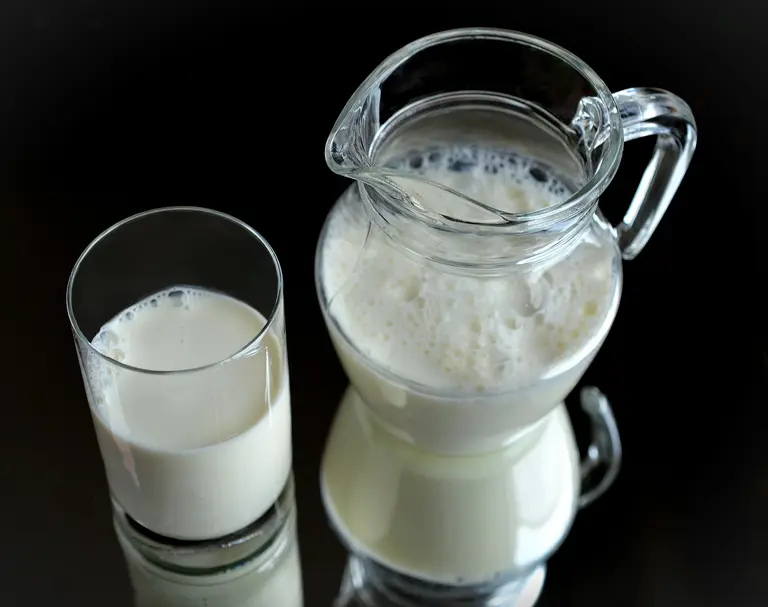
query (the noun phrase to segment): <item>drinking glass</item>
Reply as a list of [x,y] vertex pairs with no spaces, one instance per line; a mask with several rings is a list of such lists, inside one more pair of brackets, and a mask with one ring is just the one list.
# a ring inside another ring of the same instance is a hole
[[[271,509],[291,479],[291,420],[281,267],[273,250],[260,233],[234,217],[205,208],[173,207],[148,211],[128,218],[107,229],[88,246],[76,262],[66,289],[67,308],[83,379],[115,509],[146,530],[167,538],[195,541],[224,537],[251,525]],[[165,352],[183,345],[186,359],[180,363],[162,359]],[[230,351],[219,351],[225,337],[233,345]],[[199,325],[191,331],[193,317]]]

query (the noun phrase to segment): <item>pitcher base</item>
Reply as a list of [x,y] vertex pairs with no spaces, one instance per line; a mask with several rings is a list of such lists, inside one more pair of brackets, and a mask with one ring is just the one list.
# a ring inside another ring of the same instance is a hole
[[438,585],[411,578],[391,571],[372,561],[351,555],[346,567],[339,596],[333,607],[450,607],[460,604],[466,607],[533,607],[541,596],[546,574],[546,565],[542,564],[526,575],[496,584],[469,587]]

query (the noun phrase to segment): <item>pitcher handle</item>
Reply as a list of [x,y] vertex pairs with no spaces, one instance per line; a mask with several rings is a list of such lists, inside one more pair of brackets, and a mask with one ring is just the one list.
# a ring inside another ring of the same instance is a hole
[[583,387],[580,394],[581,406],[583,410],[590,418],[592,430],[592,441],[587,451],[587,455],[581,464],[581,472],[582,486],[587,485],[598,468],[604,468],[603,474],[598,482],[582,492],[578,500],[578,507],[582,508],[590,504],[602,495],[614,482],[620,469],[622,457],[622,448],[617,425],[609,401],[596,386]]
[[625,141],[655,135],[657,139],[654,153],[645,171],[631,203],[622,221],[615,229],[622,257],[627,260],[634,259],[648,242],[676,192],[689,166],[697,144],[697,133],[696,124],[691,110],[687,103],[679,97],[665,90],[650,88],[631,88],[613,94],[620,113]]

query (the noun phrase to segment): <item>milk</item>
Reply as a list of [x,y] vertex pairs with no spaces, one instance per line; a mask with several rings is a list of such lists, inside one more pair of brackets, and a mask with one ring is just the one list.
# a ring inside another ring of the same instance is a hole
[[90,352],[84,365],[94,421],[112,495],[132,518],[155,533],[172,538],[191,540],[216,538],[234,532],[254,522],[272,506],[288,480],[291,467],[291,420],[287,362],[282,339],[282,319],[279,314],[267,332],[253,343],[267,323],[263,315],[246,304],[224,295],[192,287],[173,287],[150,296],[118,314],[99,331],[91,344],[111,361]]
[[[591,361],[613,321],[621,284],[613,235],[595,223],[568,258],[537,271],[482,279],[427,265],[398,249],[378,228],[369,229],[355,185],[330,213],[320,245],[318,266],[321,296],[326,301],[329,330],[345,371],[363,399],[394,433],[426,450],[455,455],[484,453],[505,446],[517,433],[549,412],[571,391]],[[473,148],[447,148],[410,155],[395,166],[451,187],[501,211],[532,212],[563,200],[569,192],[564,184],[524,157]],[[412,190],[419,205],[429,210],[476,221],[488,215],[456,203],[457,198],[407,180],[399,180],[403,189]],[[477,239],[452,243],[456,247],[477,248]]]
[[213,574],[209,573],[185,574],[167,570],[145,559],[118,530],[118,538],[125,557],[134,594],[134,607],[303,607],[302,578],[295,524],[295,519],[291,518],[281,533],[264,551],[243,563]]
[[[549,556],[566,534],[574,516],[579,492],[579,458],[563,399],[572,390],[595,355],[613,321],[622,284],[613,233],[596,217],[567,257],[532,270],[482,278],[428,263],[411,255],[370,222],[355,185],[337,203],[328,218],[318,251],[319,288],[332,341],[353,387],[343,399],[329,439],[322,467],[323,498],[330,520],[347,545],[398,572],[432,582],[451,584],[483,583],[510,574],[523,574]],[[542,166],[520,155],[475,148],[443,147],[415,153],[392,163],[393,167],[438,182],[503,212],[532,213],[566,199],[570,189]],[[455,196],[408,178],[397,178],[397,183],[424,210],[469,221],[488,222],[489,211],[464,204]],[[483,242],[458,238],[450,244],[469,257]]]
[[335,530],[356,554],[367,556],[397,572],[433,582],[447,584],[479,584],[513,573],[524,573],[531,566],[547,558],[569,530],[573,520],[579,488],[579,456],[565,406],[557,407],[510,446],[492,454],[460,458],[426,453],[393,436],[373,423],[358,395],[350,388],[343,398],[330,435],[322,466],[321,488],[326,511]]

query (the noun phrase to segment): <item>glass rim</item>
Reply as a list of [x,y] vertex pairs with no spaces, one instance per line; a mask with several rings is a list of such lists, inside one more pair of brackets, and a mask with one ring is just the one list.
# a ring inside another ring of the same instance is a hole
[[[331,154],[332,145],[338,134],[346,125],[353,110],[369,95],[371,90],[385,81],[398,68],[417,54],[431,47],[450,42],[478,40],[493,40],[523,45],[546,53],[559,59],[583,77],[607,109],[609,125],[607,138],[601,147],[605,148],[605,155],[586,182],[562,201],[541,209],[520,213],[506,213],[509,217],[522,224],[528,224],[559,219],[561,215],[580,210],[599,197],[615,176],[623,153],[624,137],[621,118],[618,106],[610,90],[594,69],[576,55],[563,47],[537,36],[518,31],[498,28],[470,27],[442,31],[419,38],[391,54],[374,69],[352,95],[339,115],[326,142],[325,152],[326,164],[334,171],[334,164]],[[506,228],[511,222],[486,226],[492,229]],[[457,226],[465,225],[469,222],[455,220]]]
[[[103,231],[88,244],[77,259],[69,276],[66,289],[66,306],[69,323],[76,340],[85,347],[87,351],[104,361],[125,370],[150,375],[167,376],[198,372],[218,367],[253,351],[269,332],[283,305],[284,291],[284,282],[282,270],[276,254],[266,239],[255,229],[243,221],[229,214],[203,207],[185,206],[172,206],[152,209],[129,216],[115,223]],[[85,335],[80,327],[73,308],[72,293],[81,265],[94,248],[112,234],[130,223],[155,215],[170,212],[192,212],[211,216],[228,221],[249,233],[268,252],[277,275],[277,293],[274,304],[264,325],[255,336],[235,352],[223,359],[196,367],[168,370],[148,369],[119,361],[97,349]]]

